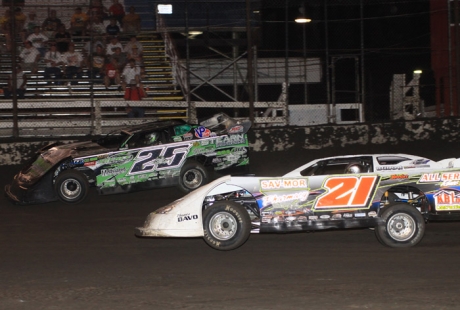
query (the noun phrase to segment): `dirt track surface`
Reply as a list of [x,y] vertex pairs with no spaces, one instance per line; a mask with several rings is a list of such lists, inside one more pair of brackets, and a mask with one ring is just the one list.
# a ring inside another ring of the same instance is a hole
[[[59,202],[30,206],[14,206],[1,194],[0,204],[0,309],[44,309],[49,310],[86,309],[108,310],[125,309],[383,309],[458,309],[460,285],[460,223],[428,223],[425,237],[417,247],[406,249],[392,249],[380,245],[371,230],[357,230],[275,235],[252,235],[247,243],[237,250],[226,252],[214,251],[200,239],[160,239],[140,238],[134,237],[134,227],[141,226],[148,213],[181,196],[174,188],[119,195],[107,196],[90,195],[88,202],[82,205],[70,206]],[[11,178],[17,168],[0,167],[1,189]]]

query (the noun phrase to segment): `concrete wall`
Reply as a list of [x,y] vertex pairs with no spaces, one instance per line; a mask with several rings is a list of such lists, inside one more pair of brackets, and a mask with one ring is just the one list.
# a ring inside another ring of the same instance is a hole
[[[347,154],[382,153],[406,153],[423,156],[434,160],[438,160],[449,157],[460,157],[460,119],[432,119],[416,121],[334,126],[327,126],[272,128],[255,128],[250,130],[251,158],[251,171],[258,173],[262,171],[266,173],[267,165],[271,165],[269,171],[271,175],[280,174],[291,170],[301,164],[316,158]],[[0,165],[14,165],[21,164],[32,156],[34,151],[54,140],[44,140],[24,139],[20,141],[0,141]],[[68,137],[65,141],[69,141]]]

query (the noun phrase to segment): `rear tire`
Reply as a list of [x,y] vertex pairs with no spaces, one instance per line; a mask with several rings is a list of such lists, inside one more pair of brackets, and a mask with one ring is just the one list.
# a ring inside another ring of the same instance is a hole
[[192,191],[208,183],[209,178],[208,173],[205,167],[199,163],[195,161],[190,161],[183,166],[180,173],[180,177],[178,186],[183,192],[187,193]]
[[84,200],[87,196],[89,188],[89,184],[86,176],[79,172],[74,170],[67,170],[60,173],[56,179],[55,184],[55,189],[58,196],[60,200],[66,203],[75,204],[80,202]]
[[251,229],[251,221],[248,212],[242,205],[229,201],[222,201],[215,203],[210,207],[204,211],[203,215],[204,237],[205,242],[210,246],[215,249],[224,251],[236,249],[245,243],[249,237]]
[[379,242],[387,246],[400,248],[405,247],[412,247],[419,243],[423,239],[425,228],[425,221],[421,213],[416,208],[403,204],[392,205],[388,207],[383,212],[381,216],[384,221],[384,223],[375,227],[375,233]]

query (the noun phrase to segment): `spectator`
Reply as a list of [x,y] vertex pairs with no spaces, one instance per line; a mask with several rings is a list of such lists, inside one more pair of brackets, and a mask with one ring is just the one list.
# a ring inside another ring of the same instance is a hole
[[120,29],[115,18],[111,18],[109,23],[106,28],[105,31],[108,36],[118,36],[120,33]]
[[23,13],[21,8],[19,7],[18,6],[15,10],[15,26],[17,30],[17,33],[20,34],[20,33],[25,27],[27,18],[25,14]]
[[99,44],[96,48],[96,52],[91,54],[89,57],[89,62],[90,62],[88,66],[90,69],[90,77],[93,79],[99,78],[103,78],[104,76],[104,67],[106,62],[106,58],[105,51]]
[[56,10],[50,10],[49,12],[49,16],[43,21],[42,25],[43,33],[49,38],[53,38],[57,32],[58,30],[59,25],[63,23],[61,21],[57,16]]
[[[50,45],[49,49],[46,53],[44,57],[44,61],[46,66],[44,70],[44,78],[48,80],[54,77],[57,81],[55,82],[56,86],[61,84],[60,80],[62,79],[62,72],[60,67],[62,64],[62,55],[57,49],[56,43],[52,42]],[[48,84],[51,84],[51,81],[48,81]]]
[[60,24],[58,27],[58,30],[55,35],[55,39],[57,47],[57,50],[62,54],[68,51],[69,45],[71,41],[71,35],[66,29],[64,24]]
[[107,43],[106,50],[106,55],[110,56],[111,55],[115,52],[115,48],[118,47],[122,50],[123,50],[123,46],[122,45],[119,41],[117,36],[114,36],[110,38],[110,41],[108,45]]
[[120,4],[118,0],[113,0],[113,4],[109,7],[109,13],[112,18],[115,18],[120,26],[123,27],[123,18],[125,15],[125,11],[123,5]]
[[[82,69],[83,57],[81,53],[75,50],[75,45],[72,41],[69,45],[69,50],[62,55],[62,59],[65,66],[64,74],[66,79],[74,79],[72,78],[81,79],[82,77]],[[73,85],[77,84],[76,80],[71,82],[72,86]]]
[[98,36],[105,35],[106,31],[106,28],[101,18],[97,16],[95,16],[91,21],[88,28],[88,33],[89,35]]
[[38,69],[38,62],[40,59],[40,53],[37,48],[33,46],[31,41],[26,40],[24,43],[24,48],[21,52],[19,56],[21,60],[23,70],[30,70],[31,73],[37,73]]
[[111,85],[119,85],[120,83],[120,72],[118,68],[119,67],[116,59],[115,58],[111,58],[109,63],[106,64],[104,70],[105,71],[104,78],[104,83],[107,90]]
[[127,117],[130,118],[140,118],[144,117],[145,113],[145,111],[143,108],[137,107],[131,107],[128,103],[125,109],[125,110],[127,113]]
[[134,6],[130,6],[129,13],[124,16],[123,21],[123,32],[126,33],[138,33],[140,32],[141,24],[141,20],[140,16],[136,13],[135,14],[135,10]]
[[87,12],[87,16],[88,15],[90,19],[97,18],[101,20],[102,21],[106,19],[108,15],[108,10],[103,5],[101,0],[93,0],[89,2],[91,3],[91,4]]
[[12,12],[8,9],[6,9],[4,14],[0,19],[0,21],[1,33],[5,36],[6,46],[7,51],[11,51],[11,35],[10,16],[10,12]]
[[143,53],[143,47],[142,43],[137,40],[137,36],[135,35],[134,35],[130,37],[130,41],[126,44],[124,48],[124,52],[128,54],[132,52],[131,51],[132,47],[136,46],[138,48],[138,52],[141,53]]
[[129,93],[129,98],[132,98],[134,89],[132,88],[136,87],[141,97],[145,97],[145,95],[141,81],[141,72],[140,67],[136,66],[134,59],[130,59],[127,64],[123,70],[122,75],[122,87],[125,92],[125,100],[126,98],[126,94]]
[[48,37],[41,32],[40,26],[36,26],[33,33],[28,36],[26,40],[32,42],[32,45],[39,50],[41,57],[45,57],[44,56],[46,52],[46,48],[45,44],[48,40]]
[[[16,67],[16,93],[18,98],[20,99],[24,99],[25,97],[26,88],[27,80],[27,76],[23,71],[21,65],[17,64]],[[11,97],[14,91],[13,79],[13,75],[11,74],[10,74],[8,82],[8,86],[4,91],[4,95],[6,99],[12,98]]]
[[34,12],[30,12],[32,13],[29,13],[28,21],[25,27],[21,32],[21,37],[22,41],[25,41],[29,35],[33,33],[36,26],[40,26],[37,20],[36,19],[36,15]]
[[133,46],[130,53],[127,54],[127,59],[134,59],[137,67],[138,65],[141,69],[141,76],[144,76],[145,70],[144,71],[144,66],[142,54],[138,52],[138,50],[137,46]]
[[115,51],[111,56],[110,54],[110,58],[112,58],[116,59],[118,64],[118,68],[120,71],[124,68],[126,64],[128,59],[126,53],[122,52],[121,49],[122,48],[117,47],[116,46]]
[[93,53],[96,52],[98,46],[101,46],[105,52],[106,48],[106,45],[105,47],[104,41],[102,36],[96,36],[93,41],[87,41],[84,46],[83,49],[85,56],[88,56],[90,52],[91,48]]
[[85,36],[86,34],[88,20],[88,16],[86,13],[82,12],[82,8],[81,7],[77,7],[74,14],[72,15],[71,20],[71,24],[70,31],[73,37],[74,36]]

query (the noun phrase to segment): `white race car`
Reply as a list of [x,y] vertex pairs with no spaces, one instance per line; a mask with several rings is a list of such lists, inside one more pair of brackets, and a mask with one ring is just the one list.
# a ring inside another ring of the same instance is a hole
[[460,220],[460,159],[450,158],[436,162],[426,158],[405,154],[360,155],[338,156],[314,160],[280,177],[222,177],[155,211],[148,215],[143,227],[136,228],[136,235],[142,237],[203,237],[207,244],[218,250],[230,250],[241,246],[248,238],[250,233],[296,232],[328,229],[363,228],[375,228],[376,237],[382,244],[393,247],[410,247],[420,242],[424,235],[425,223],[431,220]]

